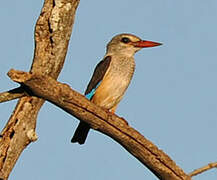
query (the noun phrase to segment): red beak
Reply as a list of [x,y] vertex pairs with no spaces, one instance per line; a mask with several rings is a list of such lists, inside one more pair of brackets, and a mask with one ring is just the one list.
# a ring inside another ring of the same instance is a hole
[[139,40],[141,41],[133,42],[132,41],[132,45],[135,47],[145,48],[157,46],[162,45],[162,43],[155,42],[143,40]]

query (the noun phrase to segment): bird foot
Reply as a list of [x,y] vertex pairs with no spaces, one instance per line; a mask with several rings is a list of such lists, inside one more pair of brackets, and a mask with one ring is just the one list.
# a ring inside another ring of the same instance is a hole
[[127,125],[128,125],[128,122],[122,117],[120,117],[121,120]]
[[[107,109],[103,109],[109,114],[110,114],[110,118],[109,116],[110,119],[112,115],[118,116],[115,114],[115,113]],[[128,125],[128,122],[122,117],[120,117],[120,118],[124,124]]]
[[[109,116],[107,117],[111,119],[112,115],[118,116],[114,113],[114,112],[107,109],[102,108],[108,113]],[[122,121],[124,124],[129,125],[127,121],[122,117],[119,117]]]

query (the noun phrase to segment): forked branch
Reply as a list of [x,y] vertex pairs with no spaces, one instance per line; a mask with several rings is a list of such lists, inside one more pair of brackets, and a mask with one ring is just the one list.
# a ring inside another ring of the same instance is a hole
[[[45,0],[42,10],[36,24],[35,31],[35,48],[33,61],[30,72],[34,73],[38,73],[51,76],[55,79],[57,78],[63,66],[68,47],[69,40],[71,35],[76,10],[80,0]],[[0,179],[6,180],[7,179],[22,151],[33,141],[37,139],[35,132],[37,116],[40,109],[45,100],[30,96],[26,96],[21,98],[20,98],[10,118],[1,133],[0,140]],[[5,101],[19,97],[23,95],[22,93],[17,93],[17,88],[13,93],[9,92],[1,94],[2,98],[1,99]]]

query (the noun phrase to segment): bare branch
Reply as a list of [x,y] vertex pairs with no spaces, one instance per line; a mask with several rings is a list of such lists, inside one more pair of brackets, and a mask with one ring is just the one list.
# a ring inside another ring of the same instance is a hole
[[215,163],[210,163],[207,165],[193,171],[194,172],[189,173],[189,176],[192,177],[202,173],[213,168],[217,168],[217,162],[213,162]]
[[88,123],[90,127],[107,135],[112,138],[120,144],[143,164],[151,170],[159,179],[166,180],[190,180],[191,178],[185,174],[183,170],[177,166],[173,160],[161,150],[160,151],[157,147],[138,132],[127,124],[125,120],[97,106],[88,100],[82,95],[71,89],[68,85],[57,82],[56,80],[48,76],[26,73],[21,71],[11,70],[8,74],[12,80],[23,84],[27,86],[34,94],[51,102],[77,118]]
[[[42,10],[37,22],[35,29],[35,49],[33,63],[31,68],[31,72],[36,73],[45,74],[50,76],[56,79],[60,72],[64,63],[65,58],[68,46],[68,43],[70,38],[76,10],[80,0],[45,0]],[[37,115],[40,109],[44,102],[44,100],[36,97],[27,96],[21,98],[18,103],[8,122],[5,127],[1,133],[0,144],[0,179],[7,179],[17,160],[24,149],[31,142],[37,139],[35,132]]]
[[24,96],[25,96],[24,90],[20,87],[14,89],[1,93],[0,94],[0,103],[13,100],[19,98],[20,98]]

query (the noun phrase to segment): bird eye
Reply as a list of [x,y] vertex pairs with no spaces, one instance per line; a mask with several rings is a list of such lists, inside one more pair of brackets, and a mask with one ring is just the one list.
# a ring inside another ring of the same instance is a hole
[[126,44],[130,42],[130,39],[126,37],[123,37],[121,40],[121,42],[126,43]]

